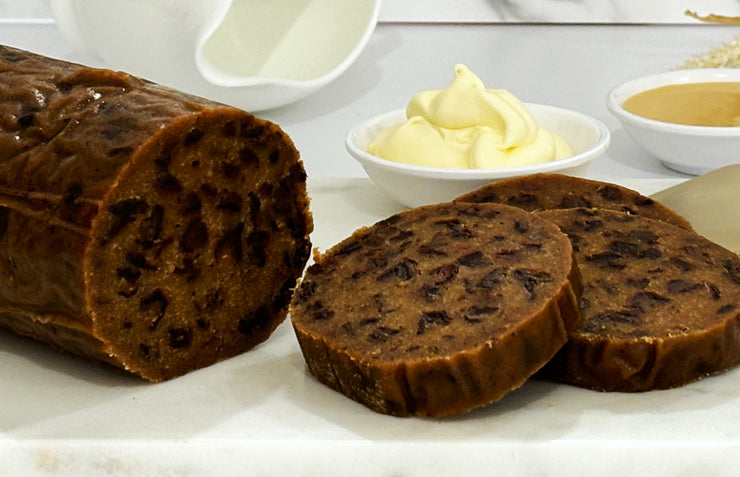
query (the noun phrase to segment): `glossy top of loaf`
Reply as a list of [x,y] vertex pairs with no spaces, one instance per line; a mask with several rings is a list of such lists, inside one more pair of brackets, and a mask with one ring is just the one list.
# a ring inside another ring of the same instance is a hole
[[0,191],[12,194],[17,182],[22,179],[25,193],[36,192],[44,195],[97,200],[107,191],[118,170],[129,162],[131,154],[147,139],[178,118],[207,109],[228,107],[137,78],[126,73],[94,68],[57,60],[0,45],[0,97],[5,98],[0,104]]

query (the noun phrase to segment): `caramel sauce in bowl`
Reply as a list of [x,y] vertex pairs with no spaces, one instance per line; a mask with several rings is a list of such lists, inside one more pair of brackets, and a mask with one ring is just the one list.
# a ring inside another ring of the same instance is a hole
[[610,91],[606,101],[607,108],[619,120],[627,134],[637,143],[667,167],[686,174],[697,175],[731,164],[740,163],[740,73],[739,69],[704,69],[677,70],[638,78],[619,85]]
[[663,86],[638,93],[628,98],[623,102],[622,107],[627,111],[649,119],[680,124],[700,126],[719,127],[740,126],[740,82],[703,82],[699,83],[682,83]]

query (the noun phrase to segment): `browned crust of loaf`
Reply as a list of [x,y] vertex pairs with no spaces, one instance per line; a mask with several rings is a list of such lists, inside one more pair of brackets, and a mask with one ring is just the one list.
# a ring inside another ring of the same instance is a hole
[[585,286],[582,302],[583,323],[570,334],[569,341],[544,370],[543,375],[579,386],[602,391],[635,392],[678,387],[706,376],[724,371],[740,362],[740,259],[733,253],[692,232],[659,221],[603,210],[573,209],[541,212],[537,214],[556,223],[571,237]]
[[[64,315],[58,316],[48,313],[41,315],[30,314],[23,310],[8,310],[0,310],[0,327],[12,330],[19,335],[27,337],[61,351],[72,353],[76,355],[112,365],[116,367],[120,367],[119,363],[108,355],[105,344],[90,334],[89,330],[81,327]],[[45,320],[44,323],[35,323],[37,319]]]
[[[567,330],[575,327],[579,320],[577,301],[581,291],[580,275],[572,259],[570,248],[550,225],[534,221],[531,227],[549,231],[551,240],[565,246],[558,257],[553,257],[553,268],[562,267],[557,275],[562,280],[531,309],[522,304],[522,316],[509,317],[511,326],[493,335],[479,335],[473,338],[458,336],[468,344],[438,351],[396,356],[389,348],[400,346],[407,349],[424,346],[423,340],[411,341],[415,334],[411,331],[389,346],[365,347],[365,337],[353,341],[316,326],[315,317],[323,321],[328,318],[347,330],[356,325],[361,327],[367,308],[362,307],[355,313],[329,301],[340,293],[350,293],[357,303],[371,302],[386,290],[407,290],[397,295],[388,295],[387,307],[393,308],[400,302],[413,303],[416,299],[415,287],[425,288],[421,282],[388,283],[387,288],[345,283],[343,274],[354,267],[354,251],[361,255],[370,253],[372,242],[391,249],[397,241],[380,231],[391,221],[400,235],[408,239],[410,230],[420,232],[431,225],[424,220],[412,226],[416,217],[425,214],[443,221],[462,210],[485,217],[491,210],[529,221],[531,214],[506,206],[489,204],[473,207],[469,204],[438,204],[405,211],[370,227],[362,229],[316,258],[316,263],[309,268],[291,304],[291,317],[296,335],[309,370],[320,382],[377,412],[400,416],[449,416],[463,413],[495,401],[519,386],[550,359],[566,340]],[[424,309],[424,303],[410,307],[411,311],[391,323],[399,328],[415,328],[417,312]],[[420,244],[412,241],[404,250],[404,257],[417,262],[420,277],[425,275],[427,267],[436,267],[438,262],[424,263],[411,251]],[[453,310],[459,305],[444,298],[453,321],[460,318]],[[461,296],[453,299],[466,305],[474,303]],[[442,349],[445,337],[435,343]],[[357,271],[365,266],[357,259]],[[347,269],[341,268],[340,262],[349,265]],[[451,245],[447,251],[454,257]],[[388,336],[388,343],[396,338]]]
[[502,203],[522,208],[529,211],[535,211],[557,209],[567,209],[579,207],[609,209],[647,217],[667,222],[691,231],[692,227],[688,221],[664,205],[627,187],[605,182],[553,173],[538,173],[494,182],[455,199],[456,202],[467,202],[480,203],[485,202]]
[[[171,378],[240,353],[263,341],[286,316],[292,290],[309,256],[312,225],[303,167],[293,142],[278,126],[231,107],[182,93],[122,73],[86,67],[0,46],[0,230],[0,244],[6,256],[0,264],[0,325],[73,353],[102,360],[153,381]],[[200,262],[207,234],[209,247],[218,241],[220,255],[235,261],[235,267]],[[147,316],[151,311],[165,313],[161,291],[170,289],[168,316]],[[176,296],[191,296],[194,307],[173,306]],[[248,275],[256,284],[243,291],[238,280]],[[115,303],[123,296],[132,298],[136,306]],[[139,250],[125,249],[134,242],[141,245]],[[196,234],[186,233],[194,223]],[[161,290],[152,283],[161,278]],[[126,200],[136,204],[125,209]],[[219,285],[228,290],[209,289]]]
[[[366,357],[353,355],[327,343],[325,339],[301,330],[296,331],[301,350],[311,373],[322,383],[377,412],[403,417],[410,416],[444,417],[458,415],[497,401],[506,394],[519,387],[548,361],[567,338],[563,314],[575,314],[573,302],[577,299],[571,287],[565,285],[556,298],[530,319],[527,324],[476,349],[459,352],[450,357],[417,361],[412,363],[376,363]],[[536,345],[541,345],[535,358],[530,354]]]

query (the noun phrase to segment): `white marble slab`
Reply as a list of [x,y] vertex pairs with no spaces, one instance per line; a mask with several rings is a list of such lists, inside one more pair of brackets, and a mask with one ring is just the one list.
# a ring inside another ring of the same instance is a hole
[[[0,332],[0,475],[47,476],[244,476],[315,476],[336,475],[439,476],[486,475],[651,476],[668,475],[737,476],[740,469],[740,368],[675,390],[636,394],[602,393],[534,380],[490,406],[459,418],[439,420],[388,417],[373,412],[316,382],[307,372],[291,327],[286,321],[268,341],[248,353],[166,383],[147,384],[104,367],[61,354],[6,332]],[[340,240],[356,228],[386,217],[400,208],[365,178],[320,178],[309,181],[316,226],[313,241],[322,250]],[[677,182],[670,179],[620,181],[648,193]]]
[[553,0],[384,0],[380,20],[387,22],[497,22],[520,23],[532,22],[551,23],[639,23],[666,24],[697,23],[697,20],[684,14],[685,10],[692,10],[703,16],[711,13],[729,16],[740,16],[740,4],[734,0],[575,0],[567,1]]
[[[689,9],[703,15],[711,13],[733,16],[740,16],[740,4],[735,0],[653,0],[648,2],[641,0],[493,0],[384,0],[379,18],[381,22],[432,22],[463,23],[508,22],[514,23],[527,22],[604,23],[696,23],[696,20],[685,15],[684,10]],[[20,20],[39,22],[51,21],[53,16],[49,0],[0,0],[0,21],[14,22]]]

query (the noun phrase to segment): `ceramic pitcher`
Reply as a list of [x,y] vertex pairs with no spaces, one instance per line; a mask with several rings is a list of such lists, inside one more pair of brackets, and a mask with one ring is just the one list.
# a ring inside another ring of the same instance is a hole
[[110,68],[125,71],[185,91],[253,111],[285,105],[311,94],[337,77],[355,60],[365,45],[376,24],[381,0],[50,0],[60,32],[79,52],[102,59]]

